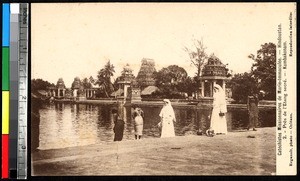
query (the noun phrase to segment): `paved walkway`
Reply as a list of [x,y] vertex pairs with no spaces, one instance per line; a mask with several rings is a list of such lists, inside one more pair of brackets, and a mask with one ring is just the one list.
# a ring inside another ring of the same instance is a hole
[[179,136],[172,138],[149,138],[137,141],[133,140],[129,141],[115,142],[110,142],[101,144],[53,150],[43,150],[32,154],[33,165],[32,174],[36,176],[51,175],[59,176],[64,175],[272,175],[276,170],[275,134],[276,128],[259,128],[257,132],[251,131],[231,132],[226,135],[218,135],[214,137],[198,136],[194,135],[188,136]]

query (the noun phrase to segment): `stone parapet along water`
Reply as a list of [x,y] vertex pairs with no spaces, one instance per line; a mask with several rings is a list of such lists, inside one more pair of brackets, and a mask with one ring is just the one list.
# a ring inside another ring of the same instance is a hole
[[276,171],[276,159],[275,150],[276,146],[275,137],[276,130],[273,126],[272,128],[262,128],[255,132],[243,131],[230,132],[226,135],[219,135],[212,137],[191,135],[187,136],[178,136],[171,138],[157,138],[143,139],[139,141],[132,140],[117,142],[110,142],[71,147],[60,149],[43,150],[32,153],[32,167],[31,171],[33,176],[63,176],[70,175],[74,176],[85,175],[166,175],[273,175]]

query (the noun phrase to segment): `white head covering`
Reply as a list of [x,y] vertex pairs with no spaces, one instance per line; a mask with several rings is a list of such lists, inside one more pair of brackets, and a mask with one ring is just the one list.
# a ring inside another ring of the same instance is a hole
[[159,115],[159,116],[163,118],[164,117],[172,117],[175,121],[175,114],[173,108],[172,108],[170,100],[166,99],[162,100],[167,103],[163,106],[163,107]]
[[220,111],[223,113],[226,113],[227,111],[227,107],[226,103],[225,92],[220,85],[216,84],[214,86],[215,89],[216,87],[217,91],[214,95],[214,98],[216,99],[215,101],[217,105],[218,103],[217,107],[218,106],[220,107]]

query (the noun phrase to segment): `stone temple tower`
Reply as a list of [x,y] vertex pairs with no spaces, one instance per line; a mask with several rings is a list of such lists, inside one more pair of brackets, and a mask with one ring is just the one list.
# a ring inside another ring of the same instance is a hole
[[156,72],[155,65],[155,63],[153,59],[143,58],[141,62],[141,67],[138,73],[136,80],[141,89],[142,90],[147,87],[149,86],[153,86],[155,85],[154,72]]

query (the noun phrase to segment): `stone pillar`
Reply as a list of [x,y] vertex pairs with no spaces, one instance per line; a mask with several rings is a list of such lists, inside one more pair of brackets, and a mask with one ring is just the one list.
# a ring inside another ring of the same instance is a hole
[[225,93],[226,91],[226,83],[224,79],[223,82],[222,87],[224,91]]
[[[121,84],[119,84],[119,89],[118,90],[122,89],[121,88]],[[118,97],[116,93],[115,95],[115,98]]]
[[55,97],[55,90],[52,90],[52,96]]
[[204,81],[201,81],[201,96],[204,97]]
[[73,92],[73,97],[77,97],[77,89],[74,89]]
[[217,80],[213,80],[212,83],[211,92],[211,96],[212,98],[214,94],[213,89],[214,85],[215,87],[216,81]]
[[65,97],[65,95],[66,89],[63,89],[63,97]]
[[129,86],[125,84],[124,85],[124,100],[126,100],[128,92],[127,90]]

